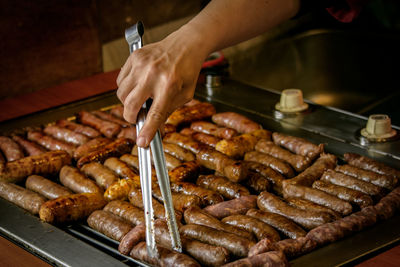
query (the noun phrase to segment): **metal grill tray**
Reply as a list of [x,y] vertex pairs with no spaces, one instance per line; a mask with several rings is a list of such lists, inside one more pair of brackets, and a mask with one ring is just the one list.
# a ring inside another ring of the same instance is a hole
[[[275,103],[279,101],[279,94],[271,90],[263,90],[232,81],[227,81],[224,86],[212,89],[198,86],[195,97],[213,103],[218,111],[236,111],[262,124],[264,128],[305,138],[315,143],[325,143],[325,151],[337,155],[341,161],[344,152],[353,152],[374,158],[391,166],[399,168],[400,164],[400,140],[396,140],[382,144],[374,143],[366,145],[358,136],[358,132],[366,124],[367,118],[332,108],[320,106],[309,102],[311,107],[310,112],[304,113],[297,116],[288,116],[278,113],[274,110]],[[0,209],[3,213],[0,217],[0,234],[53,265],[62,266],[149,266],[117,252],[118,243],[91,229],[83,222],[65,226],[57,227],[41,222],[39,218],[0,198]],[[400,237],[400,216],[397,215],[390,219],[379,223],[370,228],[328,245],[295,259],[290,262],[292,266],[336,266],[351,265],[377,254],[399,243]],[[83,110],[94,110],[117,104],[118,100],[113,92],[25,116],[1,123],[0,128],[4,135],[28,126],[38,126],[53,122],[57,119],[71,117],[77,112]]]

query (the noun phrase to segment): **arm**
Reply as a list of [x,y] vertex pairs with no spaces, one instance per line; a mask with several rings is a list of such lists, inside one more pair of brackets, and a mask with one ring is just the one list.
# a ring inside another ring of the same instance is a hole
[[124,118],[130,122],[135,122],[138,112],[142,105],[149,97],[153,98],[153,103],[148,114],[146,122],[139,135],[137,141],[138,146],[144,147],[148,146],[156,131],[172,111],[179,107],[193,98],[196,82],[203,62],[210,53],[253,37],[273,27],[295,15],[299,7],[300,0],[212,0],[195,18],[160,42],[148,45],[132,53],[122,68],[117,80],[119,88],[117,94],[124,106]]

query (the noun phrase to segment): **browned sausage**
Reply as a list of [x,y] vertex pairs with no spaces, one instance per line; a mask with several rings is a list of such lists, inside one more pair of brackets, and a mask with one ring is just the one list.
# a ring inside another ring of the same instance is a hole
[[294,154],[278,146],[272,142],[264,139],[262,139],[257,142],[255,149],[256,150],[282,160],[289,163],[297,172],[301,172],[305,170],[311,163],[311,159],[303,156],[301,155]]
[[261,125],[251,120],[244,116],[234,112],[225,112],[223,113],[218,113],[212,116],[212,121],[217,124],[226,127],[232,128],[239,132],[240,133],[249,133],[262,128]]
[[112,122],[103,120],[90,113],[85,111],[81,111],[78,115],[80,122],[81,122],[94,128],[101,132],[104,135],[109,138],[113,138],[114,137],[119,133],[121,129],[120,125],[117,124]]
[[203,133],[196,132],[192,134],[193,139],[199,142],[209,146],[215,148],[217,144],[221,139],[212,135],[207,134]]
[[136,141],[137,137],[136,127],[134,126],[130,126],[128,127],[122,128],[118,135],[117,134],[117,138],[128,138],[134,140],[132,141]]
[[210,117],[214,114],[216,113],[215,109],[213,105],[209,103],[200,103],[192,106],[183,106],[174,111],[168,118],[166,122],[167,124],[171,124],[172,125],[177,126],[181,124],[189,123],[193,121],[200,120]]
[[26,140],[23,138],[17,135],[15,135],[11,138],[22,147],[28,156],[32,156],[39,155],[47,151],[46,150],[46,149],[33,142]]
[[334,242],[344,237],[344,231],[334,223],[328,223],[315,228],[314,229],[307,233],[307,238],[314,241],[318,246],[321,246],[325,244]]
[[267,252],[277,250],[275,245],[276,243],[271,241],[270,239],[263,239],[259,241],[253,246],[252,246],[248,254],[248,257],[250,257]]
[[87,126],[80,124],[64,119],[57,121],[56,123],[58,126],[67,128],[75,132],[83,134],[91,138],[95,138],[100,136],[101,134],[100,132],[88,126]]
[[219,172],[229,179],[234,182],[239,182],[243,180],[247,177],[248,171],[246,167],[241,161],[237,161],[233,160],[219,151],[214,150],[210,148],[210,149],[201,150],[200,152],[196,154],[196,158],[199,163],[205,167]]
[[186,194],[187,195],[194,195],[198,196],[201,200],[201,204],[202,206],[206,206],[215,204],[219,203],[223,201],[223,197],[219,194],[215,192],[198,186],[192,183],[185,182],[181,182],[177,181],[179,182],[172,182],[171,185],[171,189],[173,192]]
[[137,225],[133,228],[122,238],[118,247],[118,250],[121,254],[128,255],[135,245],[145,240],[145,235],[146,229],[144,224],[140,224],[142,225]]
[[113,171],[122,178],[125,178],[132,179],[137,175],[139,174],[135,169],[131,168],[124,162],[119,159],[114,157],[111,157],[106,160],[105,159],[104,166],[105,166]]
[[222,202],[217,204],[206,207],[204,210],[205,211],[211,215],[219,219],[221,219],[228,216],[236,214],[245,214],[249,209],[254,208],[257,206],[257,196],[253,195],[249,195],[247,196],[243,196],[239,198],[234,199],[227,201]]
[[340,199],[335,196],[331,195],[319,190],[312,188],[304,186],[289,184],[291,183],[283,183],[284,195],[285,199],[286,198],[292,197],[305,199],[315,203],[326,207],[338,212],[343,215],[347,215],[352,212],[352,208],[351,204],[346,201]]
[[345,153],[344,156],[345,160],[351,165],[359,168],[375,172],[384,175],[394,178],[400,179],[400,171],[391,167],[388,166],[380,162],[374,160],[370,158],[353,153]]
[[95,138],[80,146],[75,149],[73,157],[77,160],[84,156],[85,156],[90,153],[99,149],[112,142],[112,140],[107,138],[99,137],[97,138]]
[[274,132],[272,135],[272,140],[273,138],[274,143],[287,149],[296,154],[304,156],[313,159],[317,157],[318,155],[322,153],[324,148],[322,144],[318,145],[316,145],[302,138],[292,136],[283,134],[283,133]]
[[334,195],[341,199],[357,205],[361,207],[361,208],[364,207],[369,206],[373,204],[373,201],[371,197],[359,191],[358,191],[348,188],[336,185],[325,181],[319,180],[318,180],[313,183],[312,187],[333,195]]
[[210,122],[202,121],[198,121],[196,122],[192,122],[190,128],[195,131],[215,136],[224,139],[229,139],[237,135],[237,131],[233,129],[224,127],[219,127],[216,125]]
[[27,138],[31,141],[33,141],[46,148],[46,149],[54,151],[55,150],[63,150],[67,152],[68,154],[72,156],[74,154],[75,146],[71,144],[60,141],[44,134],[38,131],[29,131],[27,135]]
[[240,229],[240,228],[230,224],[224,223],[197,207],[189,207],[184,213],[184,219],[187,224],[194,224],[207,226],[215,229],[227,232],[246,238],[250,240],[254,240],[254,238],[250,231],[246,229]]
[[187,128],[183,128],[179,133],[186,136],[192,136],[196,131],[193,130],[193,129],[186,127]]
[[104,112],[105,111],[95,110],[97,111],[92,111],[91,113],[103,120],[112,122],[117,124],[121,126],[122,127],[130,127],[131,124],[124,120],[114,116],[111,114]]
[[272,184],[272,188],[274,192],[280,195],[282,195],[282,183],[285,178],[282,175],[271,168],[262,164],[257,162],[247,161],[245,163],[248,169],[255,172],[260,174],[264,177]]
[[45,198],[38,194],[29,190],[14,184],[0,181],[0,196],[10,202],[28,211],[33,214],[38,214],[40,208],[46,200]]
[[285,256],[282,251],[268,251],[270,252],[265,252],[260,254],[245,258],[229,263],[223,266],[224,267],[235,267],[256,266],[268,266],[285,267],[289,266],[289,264]]
[[[181,236],[181,242],[183,251],[190,255],[195,259],[201,264],[205,266],[219,266],[229,261],[229,251],[223,247],[210,245],[196,240]],[[157,219],[155,222],[155,230],[156,242],[160,245],[169,249],[172,249],[171,243],[172,244],[170,235],[167,224],[165,220]]]
[[288,239],[282,240],[276,243],[275,246],[278,250],[283,252],[287,258],[294,258],[296,257],[310,252],[316,248],[317,244],[315,241],[310,239],[306,237],[301,237],[297,239]]
[[239,257],[243,257],[247,255],[250,248],[252,246],[256,243],[250,240],[228,232],[218,230],[207,226],[191,224],[188,224],[181,227],[180,230],[181,234],[187,237],[199,240],[200,241],[212,245],[224,247],[234,255]]
[[159,266],[194,267],[200,267],[200,265],[193,259],[189,256],[181,253],[176,252],[160,246],[157,246],[159,257],[153,258],[148,255],[147,247],[145,241],[138,244],[131,250],[130,255],[132,257],[139,260],[144,261],[155,266]]
[[136,183],[136,180],[126,179],[120,179],[112,184],[105,190],[104,194],[104,198],[108,200],[108,201],[117,200],[123,200],[127,199],[129,192],[134,188],[139,188],[140,186],[140,181]]
[[306,232],[299,226],[291,220],[283,216],[278,214],[260,210],[256,209],[251,209],[247,211],[246,215],[260,220],[269,225],[273,227],[288,237],[294,239],[305,236]]
[[62,184],[76,193],[102,193],[102,191],[100,187],[98,187],[96,183],[92,180],[84,176],[77,168],[69,166],[65,166],[61,168],[59,176],[60,180]]
[[109,169],[101,164],[97,162],[91,162],[82,166],[81,171],[87,176],[95,180],[97,184],[98,185],[104,189],[107,189],[110,185],[119,180],[117,176]]
[[120,159],[122,161],[129,165],[131,167],[137,169],[135,170],[139,170],[139,161],[138,156],[136,156],[129,154],[125,154],[121,156]]
[[164,123],[164,133],[162,133],[163,135],[164,137],[164,135],[169,133],[176,132],[176,126],[166,123],[165,125]]
[[336,164],[336,156],[335,156],[331,154],[321,154],[321,155],[311,166],[301,173],[295,177],[289,180],[288,180],[291,184],[308,186],[310,187],[315,180],[319,179],[326,170],[335,168]]
[[24,154],[22,150],[17,143],[12,140],[11,138],[3,136],[0,136],[0,148],[7,160],[8,161],[12,161],[20,159],[24,157]]
[[242,196],[248,195],[250,194],[247,188],[237,183],[233,182],[226,178],[222,176],[212,175],[200,175],[198,178],[196,184],[204,188],[212,190],[221,194],[224,198],[229,199],[238,198]]
[[96,210],[90,214],[87,220],[88,225],[92,228],[112,239],[119,241],[123,238],[123,236],[129,232],[132,228],[131,224],[118,216],[106,211],[102,210]]
[[118,216],[124,219],[129,222],[133,225],[138,225],[143,224],[145,223],[144,214],[143,210],[140,209],[134,206],[130,203],[125,201],[117,200],[115,200],[110,202],[102,209],[105,211],[109,212]]
[[190,161],[195,160],[195,157],[193,153],[175,144],[163,142],[163,148],[164,152],[169,154],[182,161]]
[[260,129],[250,132],[251,135],[256,137],[257,139],[258,140],[263,139],[267,140],[271,140],[272,132],[268,130],[264,129]]
[[270,226],[262,221],[252,217],[239,214],[224,217],[221,221],[230,225],[236,226],[249,232],[251,232],[256,236],[257,240],[261,240],[267,238],[275,242],[279,241],[280,237],[278,233]]
[[49,174],[54,174],[59,172],[62,166],[67,164],[71,164],[71,157],[64,151],[50,151],[52,152],[47,152],[40,155],[26,157],[12,162],[8,162],[5,166],[3,171],[0,174],[0,180],[14,183],[23,181],[27,176],[34,174],[40,174],[44,175]]
[[244,153],[254,150],[255,146],[257,143],[257,139],[255,136],[248,134],[242,134],[238,136],[236,136],[228,140],[224,139],[220,141],[216,144],[216,150],[221,152],[233,158],[240,159],[246,154]]
[[[172,199],[173,205],[175,210],[182,212],[188,208],[192,206],[200,206],[201,204],[201,200],[198,196],[194,195],[188,195],[180,193],[176,193],[172,192]],[[160,190],[158,186],[154,186],[156,187],[153,187],[152,192],[153,197],[154,197],[161,202],[163,201],[162,195]]]
[[166,135],[165,136],[163,140],[164,142],[169,143],[175,144],[196,154],[197,153],[202,149],[207,147],[207,146],[195,140],[190,136],[187,136],[180,133],[173,132]]
[[257,203],[258,206],[261,210],[279,214],[287,218],[292,220],[303,227],[307,229],[312,229],[327,222],[332,221],[331,215],[327,213],[311,211],[307,210],[302,210],[291,206],[286,203],[273,194],[267,192],[263,192],[258,196]]
[[179,166],[168,172],[169,176],[171,182],[192,181],[197,177],[200,171],[200,165],[195,161],[187,161],[189,162],[184,162]]
[[80,194],[74,194],[57,198],[46,202],[41,206],[39,214],[41,220],[52,224],[70,222],[80,220],[90,215],[94,211],[103,208],[106,204],[106,202],[102,195],[97,193],[82,193]]
[[27,178],[25,185],[26,188],[40,194],[48,199],[54,199],[63,196],[71,195],[72,193],[70,190],[65,187],[60,185],[45,178],[41,176],[36,175],[32,175]]
[[73,131],[56,125],[49,125],[44,128],[44,133],[55,138],[56,139],[69,143],[76,145],[81,145],[87,143],[90,139],[86,136],[82,134]]
[[341,218],[341,214],[331,209],[321,205],[315,203],[305,199],[289,197],[284,200],[290,204],[290,205],[303,210],[307,210],[319,212],[322,212],[330,214],[333,219],[335,220]]
[[78,162],[77,161],[77,165],[80,169],[84,164],[94,161],[100,162],[104,162],[107,158],[112,157],[118,157],[122,155],[130,152],[133,146],[134,145],[133,140],[125,138],[119,138],[114,141],[101,148],[86,155],[80,158]]
[[258,173],[250,171],[248,176],[246,180],[244,181],[247,187],[258,193],[265,191],[269,191],[270,187],[270,185],[267,178]]
[[337,171],[345,174],[351,176],[355,177],[359,179],[387,189],[392,190],[395,186],[397,183],[397,179],[394,179],[388,176],[365,170],[349,165],[339,165],[334,169]]
[[120,105],[118,105],[114,107],[110,110],[110,114],[111,114],[118,118],[123,119],[123,117],[124,107]]
[[250,151],[252,152],[247,152],[243,158],[247,161],[252,161],[257,162],[270,167],[274,170],[278,172],[288,178],[290,178],[294,176],[294,172],[292,168],[291,168],[289,164],[281,160],[267,154],[256,151]]

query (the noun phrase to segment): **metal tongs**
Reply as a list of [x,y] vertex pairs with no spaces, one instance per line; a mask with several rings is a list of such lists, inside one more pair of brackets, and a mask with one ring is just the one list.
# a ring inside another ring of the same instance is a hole
[[[152,154],[159,186],[163,197],[167,221],[172,243],[172,247],[175,251],[182,252],[182,247],[173,205],[169,179],[161,139],[162,138],[159,129],[150,144]],[[152,202],[152,181],[151,176],[152,168],[149,148],[142,148],[138,147],[140,180],[143,199],[145,219],[146,229],[146,243],[149,256],[154,257],[158,257],[158,253],[155,240],[154,225],[154,214]],[[130,53],[142,47],[142,36],[144,32],[144,28],[142,22],[139,21],[131,27],[125,30],[125,37],[129,45]],[[137,135],[139,135],[139,133],[144,124],[148,110],[151,104],[151,100],[146,100],[138,114],[136,127]]]

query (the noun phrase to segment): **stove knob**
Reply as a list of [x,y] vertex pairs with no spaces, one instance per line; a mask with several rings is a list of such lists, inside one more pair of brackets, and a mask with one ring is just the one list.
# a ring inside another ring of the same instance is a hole
[[280,111],[286,113],[291,113],[300,112],[305,110],[308,109],[308,104],[303,102],[303,95],[301,90],[299,89],[286,89],[284,90],[283,90],[281,95],[280,102],[275,105],[275,108]]
[[395,136],[396,134],[396,130],[392,129],[391,124],[391,120],[388,115],[382,114],[373,114],[375,115],[370,115],[367,123],[366,128],[362,129],[360,134],[370,140],[374,140],[377,141],[387,139]]

